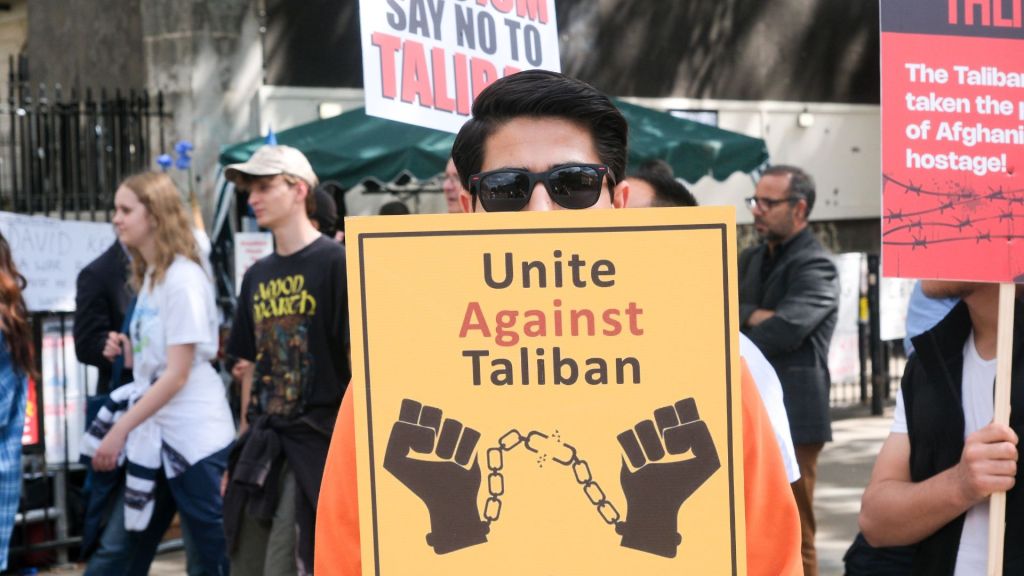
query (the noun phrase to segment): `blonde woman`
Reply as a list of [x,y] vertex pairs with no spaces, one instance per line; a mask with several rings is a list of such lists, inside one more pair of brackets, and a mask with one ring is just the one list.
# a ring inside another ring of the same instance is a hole
[[157,173],[144,173],[127,178],[116,191],[114,223],[120,240],[131,256],[130,280],[138,296],[130,322],[130,334],[110,333],[104,353],[110,360],[124,353],[126,367],[132,367],[135,381],[114,391],[87,432],[84,451],[98,472],[125,466],[125,482],[86,574],[108,574],[112,571],[146,573],[156,540],[145,537],[132,541],[132,534],[155,530],[162,534],[176,507],[191,537],[190,573],[227,574],[228,567],[223,526],[220,484],[235,431],[222,381],[210,364],[218,349],[217,324],[212,281],[204,271],[181,196],[168,175]]

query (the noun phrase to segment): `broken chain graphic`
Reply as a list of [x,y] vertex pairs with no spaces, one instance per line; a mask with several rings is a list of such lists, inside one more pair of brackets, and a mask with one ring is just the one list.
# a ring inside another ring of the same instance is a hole
[[[488,496],[481,519],[477,498],[482,480],[481,466],[475,453],[481,433],[451,418],[444,418],[441,410],[409,399],[403,399],[397,423],[392,427],[383,467],[421,499],[427,507],[432,529],[426,540],[438,555],[485,543],[492,523],[499,520],[505,488],[504,455],[521,446],[536,455],[540,467],[548,460],[572,470],[573,477],[604,522],[615,527],[623,546],[672,559],[682,539],[676,528],[680,506],[721,467],[708,427],[700,418],[692,397],[654,411],[654,418],[642,421],[616,437],[625,454],[619,478],[627,503],[627,516],[625,520],[592,475],[589,464],[578,455],[575,447],[562,441],[558,432],[550,436],[535,429],[524,435],[514,428],[501,436],[497,445],[486,450]],[[432,461],[409,457],[413,453],[435,456]],[[665,461],[666,457],[688,454],[690,458]]]

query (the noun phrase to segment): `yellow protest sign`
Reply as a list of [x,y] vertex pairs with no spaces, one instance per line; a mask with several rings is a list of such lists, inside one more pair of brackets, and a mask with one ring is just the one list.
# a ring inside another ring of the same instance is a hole
[[347,221],[349,287],[362,555],[364,574],[746,574],[733,211],[728,207],[358,218]]

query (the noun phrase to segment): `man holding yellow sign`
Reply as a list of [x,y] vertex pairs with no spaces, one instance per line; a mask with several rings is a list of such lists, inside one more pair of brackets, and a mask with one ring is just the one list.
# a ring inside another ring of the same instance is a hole
[[[353,317],[353,358],[358,376],[342,404],[320,496],[316,548],[316,571],[333,574],[469,573],[485,568],[490,574],[604,572],[743,574],[800,574],[799,520],[772,429],[748,371],[738,363],[732,216],[726,209],[677,210],[666,225],[666,211],[590,212],[586,208],[626,207],[626,122],[607,97],[585,84],[551,72],[527,71],[497,81],[481,93],[453,148],[453,157],[469,191],[460,197],[464,212],[575,211],[569,214],[491,214],[472,218],[420,217],[415,224],[358,220],[350,284],[362,307]],[[402,350],[402,361],[387,357],[387,350]],[[524,456],[537,466],[534,472],[522,466]]]

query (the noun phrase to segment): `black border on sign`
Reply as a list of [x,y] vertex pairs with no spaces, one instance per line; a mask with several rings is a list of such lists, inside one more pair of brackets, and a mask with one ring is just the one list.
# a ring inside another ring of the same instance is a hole
[[549,234],[608,233],[666,231],[716,230],[720,232],[722,244],[722,280],[724,311],[725,359],[727,430],[727,457],[729,465],[729,495],[732,571],[734,576],[738,573],[736,541],[735,478],[735,464],[733,450],[733,432],[732,389],[730,322],[731,316],[728,271],[730,254],[726,224],[694,224],[690,225],[645,225],[610,227],[467,230],[365,233],[359,235],[358,249],[359,269],[359,284],[361,300],[362,334],[364,356],[367,432],[369,445],[371,505],[373,533],[374,573],[380,576],[378,523],[375,469],[369,345],[367,319],[366,265],[365,253],[367,240],[423,237]]

